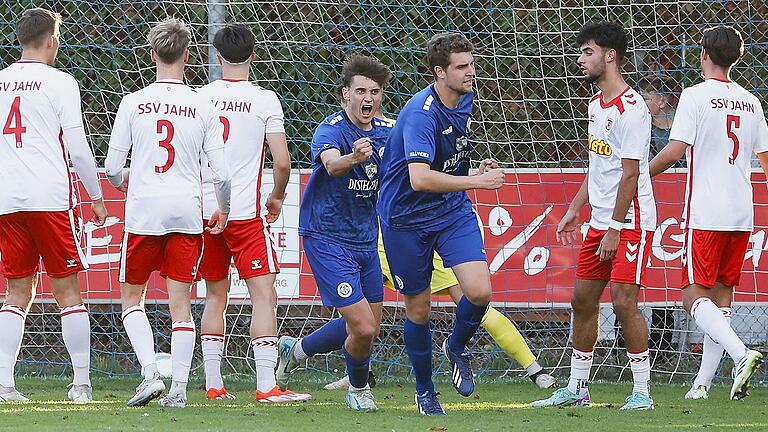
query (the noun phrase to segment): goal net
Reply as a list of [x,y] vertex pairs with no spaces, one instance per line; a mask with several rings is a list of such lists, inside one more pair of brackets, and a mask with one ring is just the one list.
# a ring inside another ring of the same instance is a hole
[[[75,75],[81,86],[86,130],[102,167],[110,131],[121,96],[155,81],[146,36],[152,24],[172,15],[189,23],[194,37],[185,81],[196,87],[218,76],[209,40],[222,23],[247,23],[257,36],[257,61],[251,74],[254,80],[278,93],[282,99],[294,169],[283,216],[273,227],[283,269],[278,281],[280,334],[307,335],[335,314],[322,306],[297,236],[298,205],[310,166],[309,145],[314,128],[326,115],[339,109],[334,93],[344,57],[351,52],[373,55],[391,67],[395,78],[386,92],[383,110],[394,118],[411,95],[427,84],[430,76],[423,60],[425,42],[437,31],[461,31],[475,44],[477,74],[472,139],[476,147],[474,158],[496,157],[507,171],[507,183],[497,192],[471,192],[483,229],[493,281],[493,305],[517,324],[542,365],[566,376],[569,359],[570,298],[578,249],[556,244],[554,230],[582,179],[588,158],[585,142],[587,101],[596,90],[583,82],[576,65],[575,33],[585,21],[607,19],[623,22],[630,36],[630,53],[624,69],[628,81],[653,97],[664,97],[664,111],[653,120],[661,137],[681,88],[699,82],[697,43],[704,27],[721,23],[733,24],[743,33],[747,46],[745,57],[737,66],[733,78],[760,97],[768,94],[766,3],[754,1],[615,1],[599,3],[578,1],[399,2],[279,1],[91,1],[63,0],[42,2],[63,15],[62,44],[57,66]],[[650,286],[641,292],[641,308],[650,328],[653,369],[659,381],[689,380],[699,361],[703,337],[682,310],[678,286],[681,233],[678,225],[685,185],[684,167],[654,180],[659,216],[650,266]],[[94,369],[107,375],[139,372],[120,320],[117,274],[124,205],[123,196],[104,183],[111,215],[106,228],[85,224],[84,242],[91,269],[80,276],[92,316]],[[756,225],[734,307],[733,326],[749,346],[765,347],[768,340],[768,294],[765,259],[768,194],[760,174],[755,173]],[[47,277],[42,277],[38,299],[29,316],[18,369],[27,374],[66,374],[68,361],[59,332],[59,320]],[[409,376],[410,367],[402,341],[403,304],[397,294],[388,292],[381,334],[375,346],[374,368],[391,379]],[[232,302],[228,310],[225,374],[252,375],[248,331],[250,308],[244,283],[233,274]],[[611,380],[630,377],[622,336],[607,294],[602,298],[595,376]],[[491,377],[518,376],[524,371],[482,330],[471,344],[478,373]],[[147,306],[159,351],[169,351],[170,325],[162,279],[150,279]],[[12,30],[22,10],[42,3],[24,0],[11,3],[0,15],[6,37],[0,43],[0,58],[5,66],[20,57]],[[454,324],[451,299],[440,297],[433,311],[435,352]],[[344,370],[338,354],[313,358],[306,367],[323,373]],[[202,311],[205,285],[193,288],[196,322]],[[435,356],[436,371],[448,372],[442,357]],[[731,364],[724,359],[719,376],[726,376]]]

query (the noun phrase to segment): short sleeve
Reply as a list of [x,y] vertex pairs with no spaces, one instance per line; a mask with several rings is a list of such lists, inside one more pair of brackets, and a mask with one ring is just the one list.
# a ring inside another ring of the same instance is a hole
[[128,100],[128,95],[122,99],[117,112],[110,137],[109,148],[126,152],[130,150],[132,142],[131,131],[132,104]]
[[675,115],[670,133],[669,139],[683,142],[689,145],[694,145],[696,138],[696,130],[698,111],[694,95],[690,89],[685,89],[681,94],[678,106],[675,112]]
[[651,133],[651,118],[650,113],[647,108],[644,106],[625,111],[617,125],[617,139],[621,147],[621,159],[647,160],[649,156]]
[[265,130],[266,133],[285,133],[284,122],[284,113],[280,101],[275,93],[270,91],[269,94],[267,106],[267,110],[265,122],[266,129]]
[[58,106],[56,107],[60,124],[62,129],[66,129],[79,127],[83,127],[83,123],[81,103],[81,97],[78,83],[71,75],[63,74],[64,78],[60,88],[57,89],[58,93]]
[[762,153],[768,151],[768,124],[764,115],[762,115],[763,111],[762,107],[758,102],[759,109],[758,113],[760,113],[756,131],[754,145],[753,144],[754,153]]
[[212,104],[210,104],[207,114],[205,127],[205,131],[203,147],[203,151],[207,152],[224,147],[224,126],[219,118],[218,112]]
[[405,156],[407,162],[417,162],[422,161],[430,163],[434,162],[436,147],[435,135],[436,127],[436,120],[433,112],[422,109],[415,112],[411,113],[405,118],[401,117],[399,121],[404,122],[403,133],[404,150]]
[[343,149],[340,136],[338,129],[324,122],[316,130],[312,142],[312,160],[315,162],[320,163],[320,155],[325,151],[331,149],[336,149],[343,154]]

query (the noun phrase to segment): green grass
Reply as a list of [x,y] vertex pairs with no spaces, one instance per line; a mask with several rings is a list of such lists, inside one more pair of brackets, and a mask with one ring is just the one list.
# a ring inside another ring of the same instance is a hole
[[413,402],[412,384],[381,384],[374,389],[380,412],[367,414],[353,412],[344,405],[344,392],[322,390],[319,384],[296,384],[296,390],[312,392],[314,399],[307,404],[284,406],[259,406],[252,398],[252,383],[244,381],[230,383],[231,390],[240,397],[233,403],[206,401],[201,390],[191,390],[189,403],[186,409],[162,409],[155,404],[142,408],[127,408],[125,404],[138,380],[134,378],[100,379],[95,381],[95,403],[88,405],[76,405],[66,402],[66,380],[22,378],[17,380],[17,387],[35,402],[26,404],[10,403],[0,405],[0,430],[36,430],[76,431],[99,430],[129,431],[192,430],[225,431],[245,430],[254,431],[422,431],[437,430],[460,431],[601,431],[644,430],[663,431],[694,430],[705,426],[707,430],[768,430],[768,388],[753,389],[751,397],[739,402],[728,401],[728,388],[715,386],[708,401],[687,401],[683,399],[686,387],[654,385],[653,394],[657,408],[650,412],[622,412],[618,410],[630,388],[629,384],[592,384],[591,389],[594,404],[591,408],[535,409],[526,407],[528,402],[548,396],[549,391],[540,390],[529,383],[481,383],[472,398],[462,398],[447,384],[437,385],[448,417],[429,418],[418,415]]

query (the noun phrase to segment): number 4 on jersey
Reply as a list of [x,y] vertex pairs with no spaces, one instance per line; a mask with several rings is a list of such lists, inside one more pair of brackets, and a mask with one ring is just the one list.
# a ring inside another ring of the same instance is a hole
[[22,119],[20,109],[20,96],[16,96],[11,106],[11,109],[6,120],[3,130],[3,134],[8,135],[12,134],[15,135],[16,148],[22,148],[22,135],[26,132],[26,128],[22,123]]

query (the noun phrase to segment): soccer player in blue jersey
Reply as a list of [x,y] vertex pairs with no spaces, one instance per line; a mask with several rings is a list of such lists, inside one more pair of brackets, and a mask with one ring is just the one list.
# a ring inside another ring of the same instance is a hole
[[396,287],[404,297],[406,312],[404,327],[404,340],[416,380],[416,402],[420,413],[427,415],[444,415],[432,379],[432,339],[429,321],[433,254],[436,250],[456,275],[464,295],[457,304],[455,325],[451,335],[443,342],[443,350],[453,367],[453,385],[462,396],[470,396],[474,390],[473,376],[465,346],[477,330],[491,298],[490,276],[481,233],[475,213],[466,191],[470,189],[498,189],[504,183],[504,174],[495,161],[488,159],[481,162],[477,175],[469,175],[472,145],[468,140],[472,112],[474,68],[471,42],[462,34],[445,33],[432,36],[427,45],[427,60],[435,81],[412,97],[401,112],[388,140],[381,167],[381,190],[378,205],[384,246]]
[[301,340],[283,336],[278,343],[280,358],[277,374],[278,383],[284,386],[289,373],[303,360],[318,353],[331,352],[341,345],[351,383],[345,400],[352,409],[360,411],[377,411],[368,381],[371,349],[381,321],[383,294],[383,277],[377,250],[378,226],[376,204],[379,187],[379,169],[383,147],[394,123],[373,117],[381,105],[383,89],[392,77],[389,68],[373,58],[354,55],[345,61],[342,72],[342,110],[327,117],[316,129],[312,142],[313,172],[305,189],[300,209],[299,232],[324,305],[336,308],[343,317],[331,321]]

